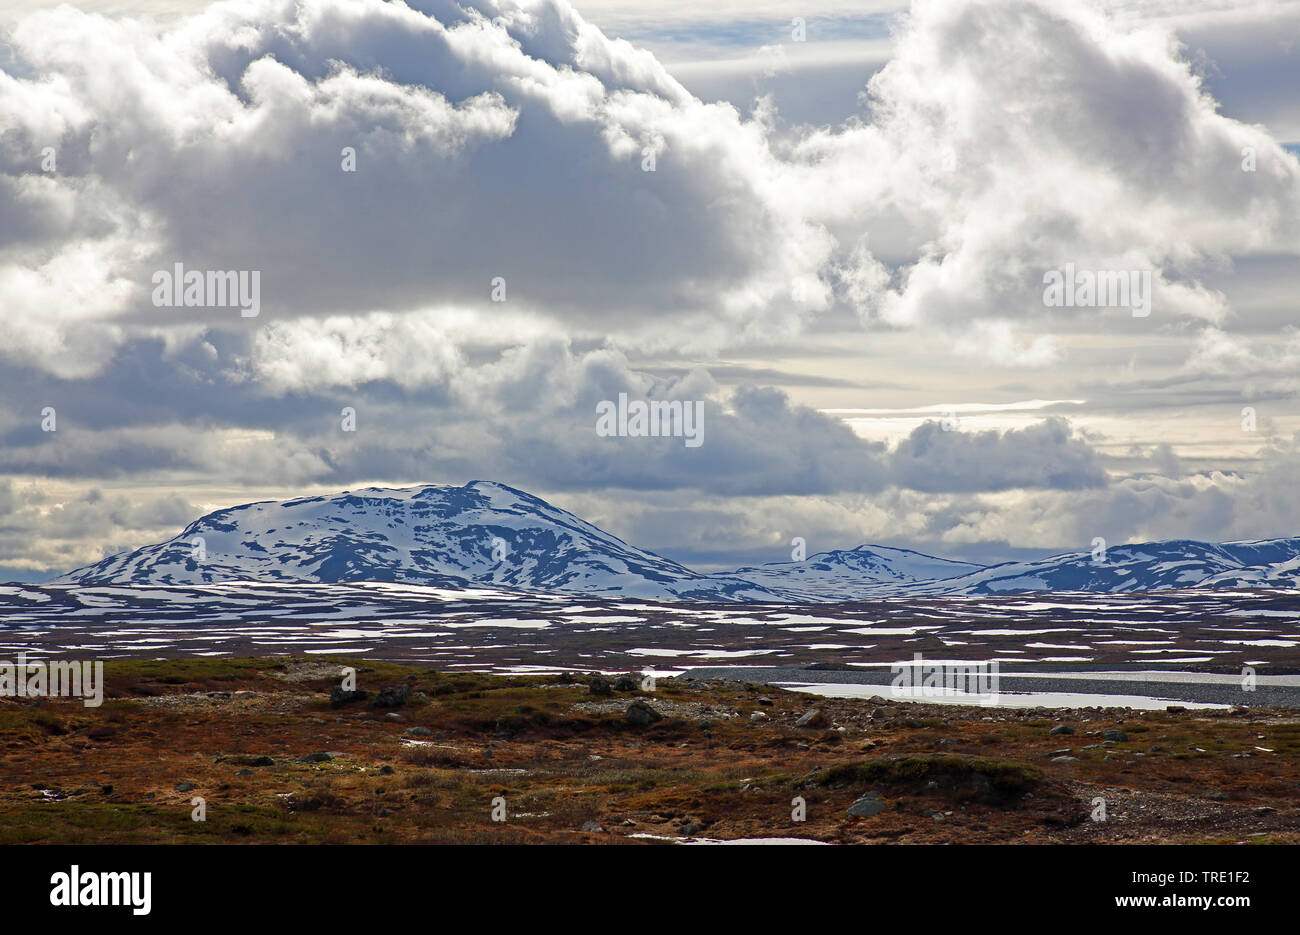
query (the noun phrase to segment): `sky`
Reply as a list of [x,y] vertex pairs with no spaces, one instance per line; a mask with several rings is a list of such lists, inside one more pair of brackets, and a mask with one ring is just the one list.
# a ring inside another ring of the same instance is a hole
[[[788,559],[796,536],[813,552],[874,542],[987,563],[1157,538],[1231,540],[1300,535],[1297,290],[1300,268],[1300,3],[1030,0],[740,2],[509,0],[84,0],[78,5],[11,0],[0,13],[0,579],[39,581],[127,548],[167,539],[198,515],[238,503],[366,487],[495,480],[533,492],[633,543],[703,570]],[[703,403],[702,442],[598,434],[597,406],[620,398]],[[257,315],[208,295],[188,306],[157,285],[175,269],[257,273]],[[1082,284],[1109,275],[1132,292],[1090,299]],[[1068,301],[1049,300],[1050,275],[1071,278]]]

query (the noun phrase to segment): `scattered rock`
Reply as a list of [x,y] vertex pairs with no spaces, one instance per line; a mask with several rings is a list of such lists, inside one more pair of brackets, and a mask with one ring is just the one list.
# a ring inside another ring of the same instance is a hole
[[1061,756],[1052,757],[1051,762],[1058,763],[1072,763],[1079,762],[1079,758],[1066,755]]
[[429,728],[421,726],[416,726],[408,728],[404,731],[404,735],[411,736],[431,736],[432,732]]
[[274,765],[274,760],[269,756],[262,755],[258,756],[250,755],[230,755],[218,757],[216,762],[225,763],[246,767],[262,767]]
[[330,700],[332,705],[336,707],[346,704],[363,700],[368,697],[368,692],[363,690],[346,690],[336,685],[331,691]]
[[383,688],[378,694],[374,703],[376,707],[400,707],[405,705],[410,697],[410,687],[406,683],[399,686]]
[[1074,729],[1068,725],[1063,724],[1053,728],[1049,731],[1049,735],[1066,735],[1074,733]]
[[580,830],[586,833],[605,833],[605,829],[598,823],[594,821],[588,821],[583,823]]
[[390,712],[385,715],[385,718],[393,721],[400,722],[404,722],[405,719],[402,715],[395,712]]
[[192,790],[196,787],[192,782],[183,782],[176,783],[175,789],[179,792],[187,792]]
[[612,688],[611,683],[602,676],[596,675],[591,678],[588,683],[588,690],[589,694],[597,696],[606,696],[611,694]]
[[824,726],[828,723],[825,715],[818,709],[811,709],[796,720],[796,727],[811,727],[815,728]]
[[759,711],[755,711],[750,716],[750,722],[762,722],[768,720],[768,716],[763,712]]
[[329,762],[334,758],[334,754],[322,751],[317,751],[298,757],[296,762],[305,763],[318,763]]
[[639,687],[639,681],[628,675],[621,675],[615,679],[612,685],[612,690],[623,692],[636,691]]
[[888,806],[878,798],[877,794],[873,792],[865,795],[853,802],[847,809],[847,814],[854,817],[872,817],[886,810]]
[[634,726],[645,726],[662,719],[662,715],[642,699],[637,699],[630,704],[625,715],[627,722]]
[[379,770],[379,775],[393,775],[395,771],[391,765],[383,765]]
[[1123,730],[1117,729],[1108,729],[1103,732],[1103,736],[1104,740],[1116,742],[1126,742],[1128,739],[1127,735]]

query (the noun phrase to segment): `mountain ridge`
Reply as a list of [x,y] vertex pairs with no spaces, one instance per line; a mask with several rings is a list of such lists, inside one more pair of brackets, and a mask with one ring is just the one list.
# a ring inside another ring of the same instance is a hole
[[218,510],[194,520],[172,539],[113,555],[54,579],[63,584],[197,584],[244,580],[293,583],[387,581],[465,589],[488,586],[529,592],[730,603],[812,603],[907,595],[982,595],[1066,591],[1117,593],[1204,587],[1293,588],[1300,584],[1300,539],[1241,540],[1218,544],[1185,539],[1109,547],[1100,561],[1089,551],[1068,552],[1038,560],[985,565],[942,558],[907,549],[869,544],[817,553],[799,561],[772,563],[707,574],[630,544],[528,492],[498,482],[478,480],[464,484],[347,490],[333,495],[252,502]]
[[248,503],[215,511],[190,523],[172,540],[111,556],[55,579],[60,583],[191,584],[238,580],[293,582],[395,581],[457,588],[487,585],[525,590],[687,599],[708,598],[749,601],[779,598],[745,581],[700,574],[667,559],[634,547],[529,493],[496,482],[472,481],[463,486],[430,485],[402,488],[364,488],[335,495]]

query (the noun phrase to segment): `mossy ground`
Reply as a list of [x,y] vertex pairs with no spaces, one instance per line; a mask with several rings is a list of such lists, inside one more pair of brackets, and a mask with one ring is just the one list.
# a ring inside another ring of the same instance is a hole
[[[214,658],[108,662],[104,706],[86,709],[79,701],[0,700],[0,843],[644,843],[687,833],[715,838],[804,837],[836,842],[1300,842],[1300,715],[1270,709],[1230,712],[1033,712],[861,699],[825,699],[740,683],[659,681],[655,691],[592,697],[585,684],[547,676],[501,676],[435,672],[402,664],[318,659]],[[379,709],[369,700],[333,708],[328,696],[342,665],[358,666],[358,687],[372,691],[404,683],[421,696],[399,709]],[[629,725],[622,714],[635,695],[666,711],[665,718],[642,728]],[[871,791],[888,807],[870,818],[849,817],[848,804]],[[797,717],[816,706],[827,720],[817,728],[796,727]],[[1106,743],[1100,733],[1119,725],[1128,738]],[[195,796],[205,799],[206,821],[192,821]],[[1106,821],[1092,821],[1097,798],[1106,799]],[[793,821],[794,799],[805,802],[806,821]],[[343,754],[317,762],[300,758],[321,751]],[[495,799],[504,800],[505,821],[493,821]],[[1061,722],[1075,727],[1072,735],[1048,735]],[[605,832],[580,830],[595,821]]]

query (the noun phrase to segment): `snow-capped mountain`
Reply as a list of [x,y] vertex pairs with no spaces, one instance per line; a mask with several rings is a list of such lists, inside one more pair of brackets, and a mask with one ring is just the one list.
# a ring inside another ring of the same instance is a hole
[[903,549],[869,545],[819,553],[799,562],[776,563],[705,575],[656,554],[638,549],[538,497],[498,483],[475,481],[463,486],[435,485],[395,489],[371,488],[328,496],[251,503],[214,512],[195,521],[172,540],[110,557],[64,576],[57,582],[90,584],[189,585],[237,581],[300,583],[380,581],[454,588],[485,588],[595,596],[687,601],[801,603],[844,601],[900,595],[973,595],[1061,591],[1122,593],[1187,588],[1294,588],[1300,585],[1300,538],[1214,544],[1185,540],[1115,546],[1099,558],[1084,550],[1041,560],[987,566],[939,558]]
[[1182,588],[1231,587],[1295,587],[1300,580],[1300,538],[1214,544],[1184,540],[1115,546],[1095,556],[1089,551],[1069,553],[1037,561],[999,564],[943,581],[925,583],[911,590],[915,593],[988,594],[1043,591],[1134,592]]
[[768,589],[796,595],[804,601],[850,600],[900,593],[910,585],[947,579],[983,570],[985,566],[935,557],[909,550],[872,545],[864,545],[852,550],[835,550],[814,554],[804,560],[742,568],[731,574]]
[[214,512],[192,523],[172,540],[113,556],[64,576],[62,582],[129,584],[193,584],[240,580],[288,582],[390,581],[448,587],[499,587],[536,591],[647,598],[740,601],[778,600],[783,598],[745,580],[721,575],[702,575],[669,560],[631,546],[592,525],[529,494],[501,484],[477,481],[462,486],[426,486],[396,489],[370,488],[329,496],[252,503]]

